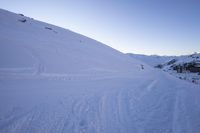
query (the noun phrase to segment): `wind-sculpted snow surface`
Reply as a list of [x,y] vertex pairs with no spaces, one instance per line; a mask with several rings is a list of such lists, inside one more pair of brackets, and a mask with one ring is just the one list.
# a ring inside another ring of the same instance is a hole
[[144,63],[129,58],[130,57],[100,43],[72,32],[19,15],[14,14],[0,9],[0,110],[0,133],[199,133],[200,129],[200,87],[177,79],[158,70],[153,69]]

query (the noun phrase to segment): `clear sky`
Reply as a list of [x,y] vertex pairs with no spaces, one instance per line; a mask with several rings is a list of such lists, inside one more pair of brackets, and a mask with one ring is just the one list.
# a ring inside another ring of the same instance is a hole
[[62,27],[66,28],[84,35],[99,41],[116,49],[125,53],[153,54],[166,55],[173,55],[190,54],[194,52],[200,52],[200,0],[0,0],[0,8],[8,10],[17,13],[22,13],[27,16]]

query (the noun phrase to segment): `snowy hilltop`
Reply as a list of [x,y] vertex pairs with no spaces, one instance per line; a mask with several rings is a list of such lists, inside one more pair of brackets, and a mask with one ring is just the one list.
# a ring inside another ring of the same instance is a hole
[[86,37],[62,28],[57,27],[49,24],[40,22],[27,17],[21,14],[16,14],[1,10],[0,19],[1,32],[0,61],[0,73],[9,73],[14,74],[18,73],[23,74],[49,74],[53,75],[60,74],[101,74],[107,72],[111,73],[118,72],[131,71],[137,69],[137,65],[123,54],[101,43]]
[[147,56],[149,55],[136,54],[128,53],[126,54],[134,59],[140,60],[140,61],[144,62],[150,66],[154,67],[155,66],[159,64],[161,64],[173,59],[174,58],[176,57],[174,56],[165,56],[151,55]]
[[200,129],[200,86],[186,82],[175,77],[158,69],[151,67],[149,63],[137,58],[133,58],[97,41],[65,29],[29,18],[21,14],[16,14],[0,9],[0,133],[134,133],[199,133]]

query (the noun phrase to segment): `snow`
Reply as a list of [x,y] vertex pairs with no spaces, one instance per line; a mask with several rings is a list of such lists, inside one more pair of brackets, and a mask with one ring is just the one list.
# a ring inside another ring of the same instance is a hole
[[197,63],[200,61],[200,54],[199,54],[195,53],[197,54],[188,55],[180,56],[175,58],[176,60],[176,62],[170,65],[167,65],[167,63],[164,63],[163,67],[164,66],[162,69],[166,72],[167,72],[172,75],[180,79],[196,84],[200,85],[200,77],[199,73],[194,73],[187,71],[183,71],[182,73],[178,73],[171,68],[172,65],[177,65],[175,66],[182,65],[194,62]]
[[[33,20],[29,18],[18,15],[4,11],[5,12],[0,14],[1,22],[0,21],[1,37],[1,42],[0,49],[1,57],[3,61],[0,64],[1,70],[10,68],[10,69],[14,68],[21,71],[23,69],[27,73],[50,73],[55,74],[59,73],[61,74],[65,73],[76,74],[87,74],[93,72],[97,73],[108,72],[118,72],[134,70],[134,67],[136,70],[138,66],[123,54],[107,46],[96,41],[83,36],[61,28],[51,25],[37,21]],[[46,27],[50,27],[57,32],[55,33],[45,28]],[[23,23],[18,20],[24,17],[27,21]]]
[[[139,61],[94,40],[70,31],[3,10],[0,10],[0,110],[0,132],[4,133],[100,133],[198,133],[200,130],[200,90],[199,86],[182,81],[160,70],[152,68],[143,62]],[[26,22],[17,21],[22,18],[26,18]],[[52,30],[44,28],[49,26]],[[140,67],[144,64],[144,70]]]
[[136,54],[128,53],[127,55],[133,58],[134,59],[136,59],[146,63],[147,64],[153,67],[154,67],[159,64],[162,64],[171,60],[176,57],[174,56],[164,56],[152,55],[148,55],[150,56],[146,55]]
[[[194,84],[200,85],[200,74],[198,73],[194,73],[187,71],[185,71],[181,73],[177,73],[177,71],[175,70],[173,70],[173,66],[177,66],[181,65],[183,66],[184,64],[193,63],[193,62],[197,64],[194,66],[198,67],[200,60],[200,55],[199,53],[195,53],[191,55],[173,56],[160,56],[152,55],[150,56],[146,55],[130,54],[126,54],[129,56],[134,59],[137,59],[144,62],[152,67],[157,67],[155,66],[161,65],[162,67],[161,69],[165,72],[166,72],[173,76],[182,80],[187,81]],[[172,62],[173,61],[175,62]],[[170,62],[172,63],[169,63]]]

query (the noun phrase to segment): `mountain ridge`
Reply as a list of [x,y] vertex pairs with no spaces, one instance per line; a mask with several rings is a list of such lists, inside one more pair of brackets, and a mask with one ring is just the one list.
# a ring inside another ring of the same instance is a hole
[[[2,21],[0,22],[1,32],[1,42],[4,42],[4,45],[2,44],[0,49],[4,51],[1,51],[1,57],[10,57],[10,62],[7,61],[1,62],[0,67],[1,71],[3,71],[3,66],[6,68],[11,67],[15,68],[16,62],[14,61],[18,60],[18,68],[21,62],[21,68],[19,68],[20,73],[23,67],[24,67],[24,72],[37,73],[42,73],[40,72],[49,73],[75,73],[79,71],[78,73],[84,73],[89,70],[93,70],[100,73],[103,72],[112,72],[129,71],[135,68],[139,68],[141,63],[137,60],[133,61],[128,57],[122,53],[108,46],[97,41],[81,35],[62,28],[38,21],[32,19],[24,16],[25,15],[11,13],[7,11],[0,10],[0,16]],[[11,47],[16,48],[15,52],[9,53],[9,51],[5,52],[5,51],[10,49]],[[22,59],[13,59],[18,57],[21,54]],[[8,38],[12,36],[12,40]],[[24,65],[27,67],[22,66]],[[138,64],[138,66],[135,65]]]

